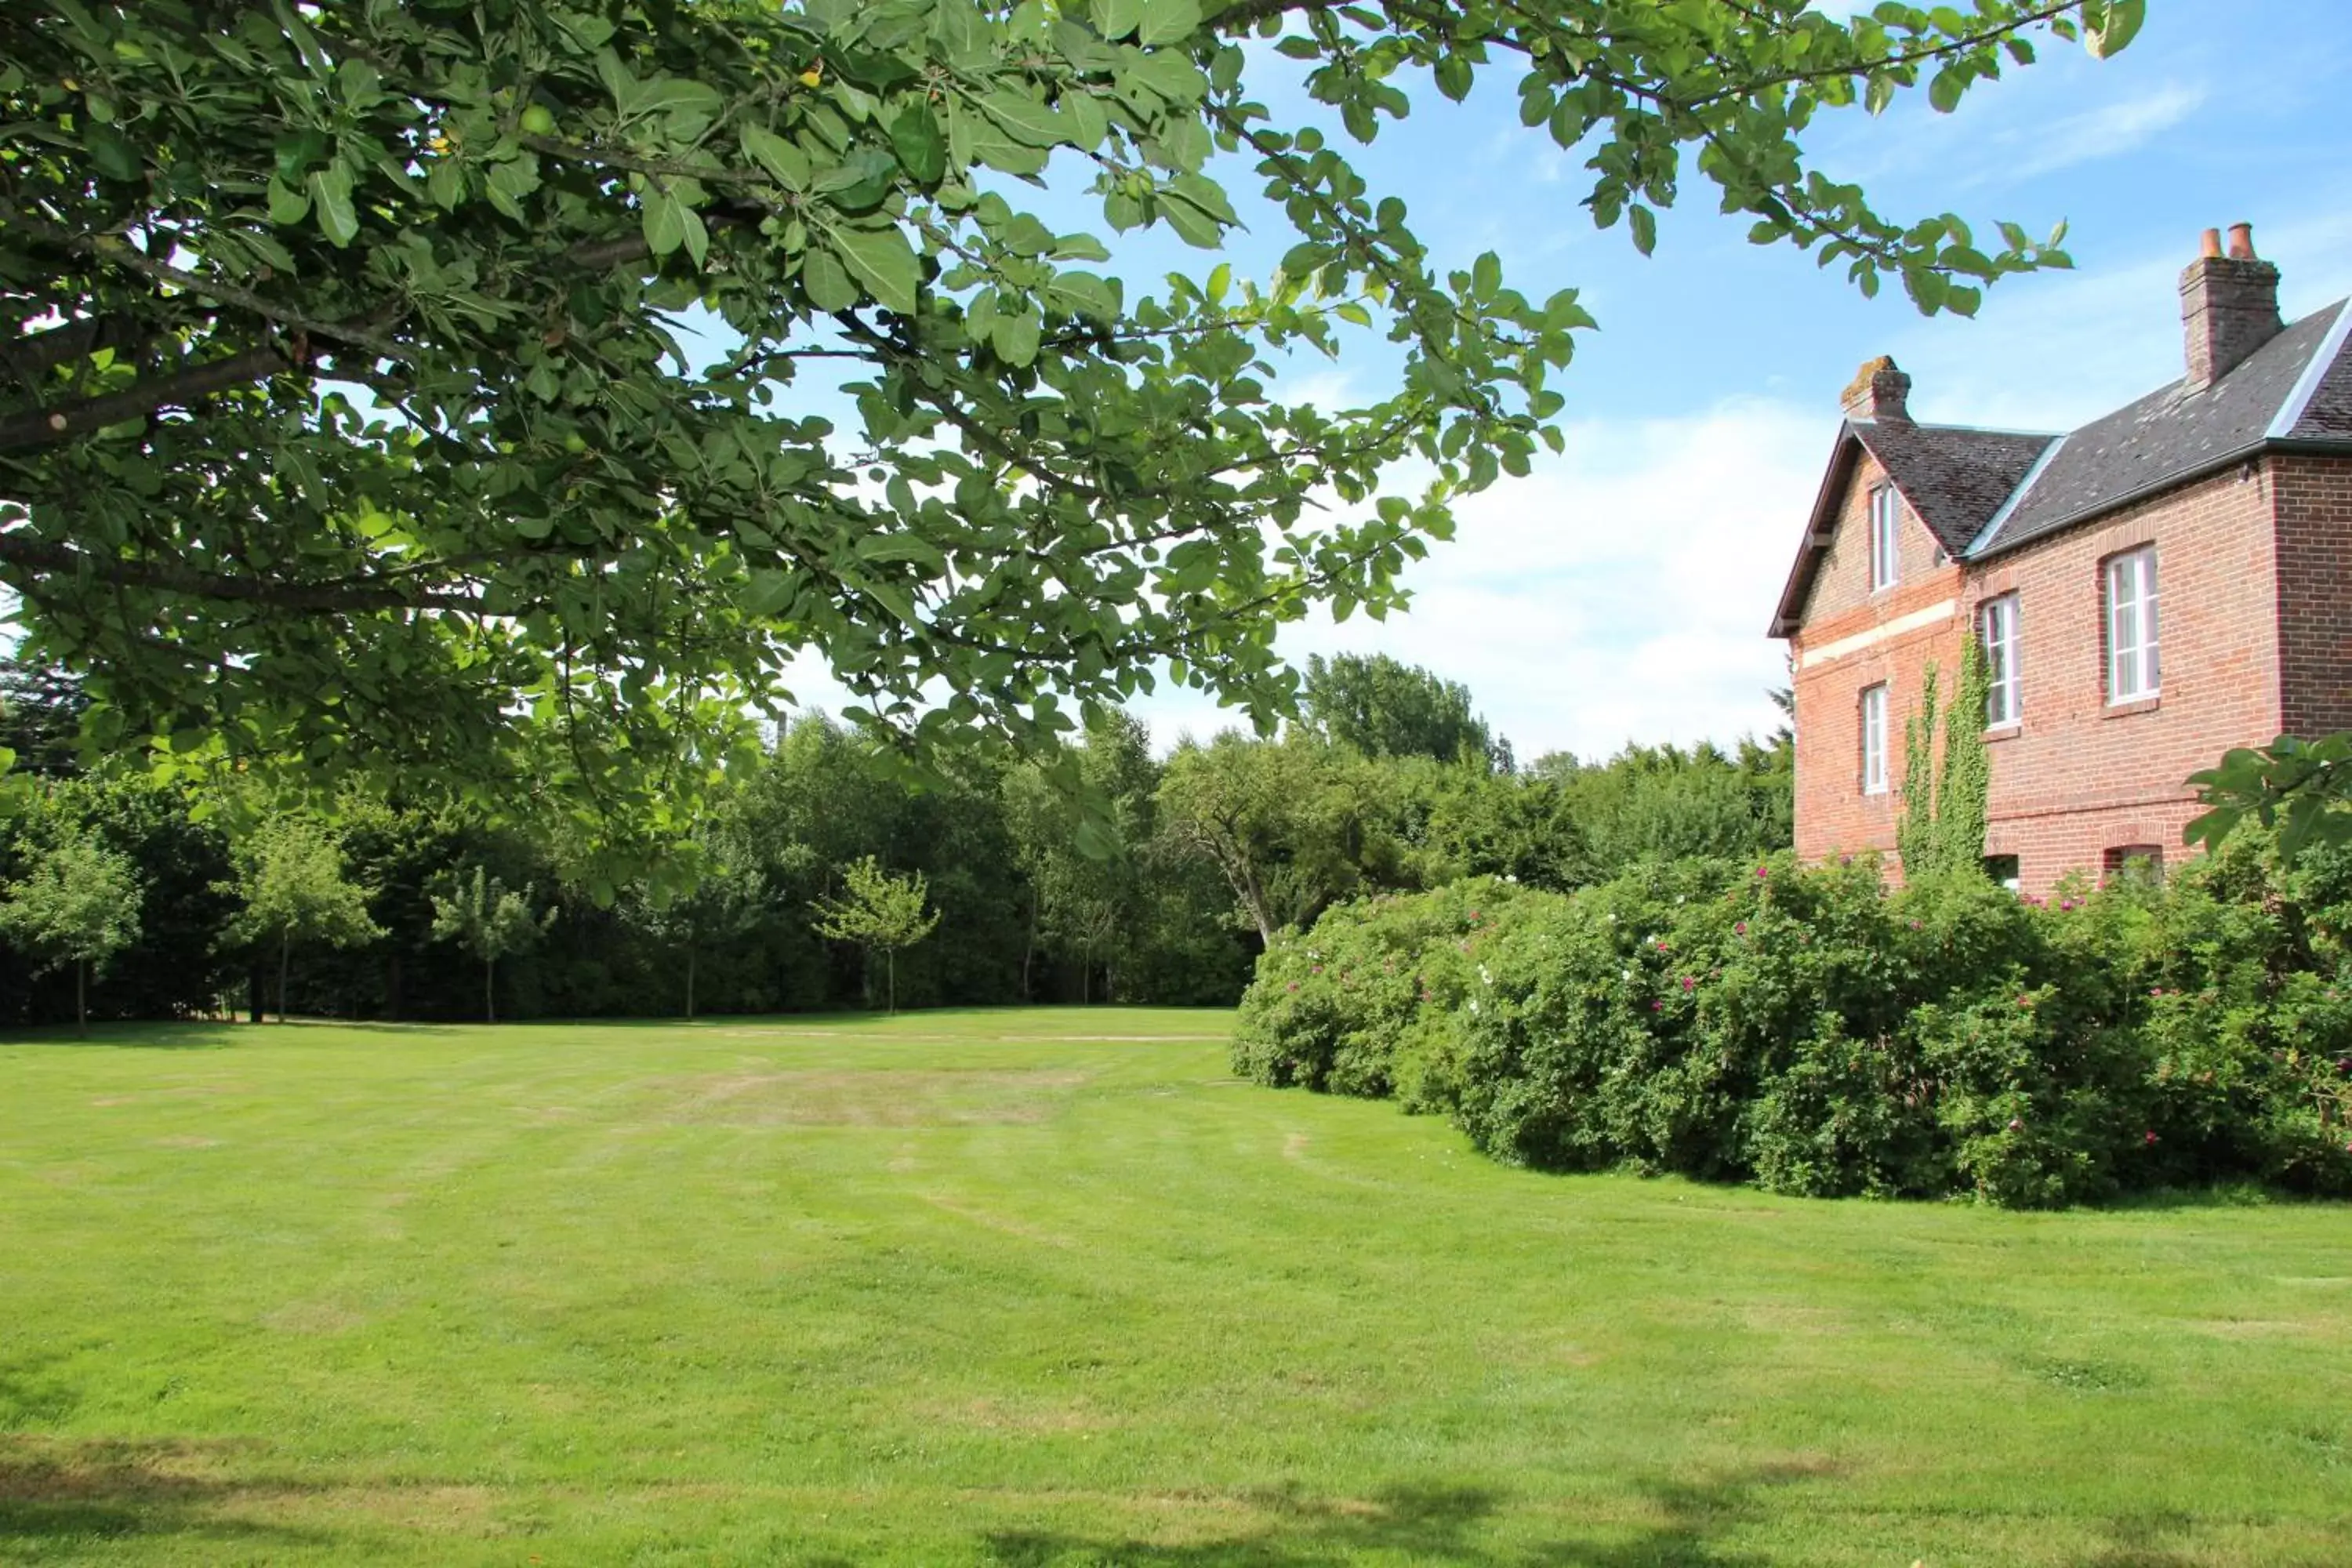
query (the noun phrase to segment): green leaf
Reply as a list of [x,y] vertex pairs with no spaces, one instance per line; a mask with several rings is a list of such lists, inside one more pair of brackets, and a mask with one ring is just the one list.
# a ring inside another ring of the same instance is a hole
[[642,196],[642,231],[648,246],[656,258],[667,256],[682,244],[685,237],[684,206],[666,187],[650,186]]
[[1042,103],[1024,94],[1007,89],[992,92],[980,101],[980,106],[987,116],[1016,139],[1032,147],[1050,148],[1064,139],[1064,126],[1060,116]]
[[1465,99],[1473,82],[1473,68],[1468,59],[1460,53],[1448,52],[1437,61],[1433,69],[1435,82],[1442,94],[1451,100],[1458,102]]
[[1000,357],[1014,366],[1025,367],[1035,361],[1041,339],[1041,323],[1034,310],[1024,310],[1017,314],[999,317],[992,329],[992,344]]
[[330,150],[330,143],[323,133],[315,130],[305,131],[278,137],[274,144],[274,160],[276,171],[280,179],[290,184],[301,184],[311,165],[323,160]]
[[309,174],[308,186],[321,233],[337,247],[345,247],[358,234],[358,223],[352,201],[352,177],[348,166],[337,162]]
[[811,162],[796,144],[758,125],[746,124],[738,133],[743,151],[781,184],[792,191],[806,190],[811,177]]
[[1637,203],[1630,205],[1627,212],[1633,240],[1638,251],[1645,257],[1654,253],[1656,239],[1656,221],[1654,213],[1646,205]]
[[1192,37],[1201,28],[1202,16],[1197,0],[1144,0],[1142,18],[1137,30],[1138,41],[1147,47],[1156,47],[1181,42]]
[[1948,68],[1937,72],[1930,80],[1928,96],[1932,107],[1939,113],[1949,113],[1957,109],[1965,92],[1966,83],[1959,72]]
[[2109,58],[2128,46],[2140,31],[2146,20],[2146,0],[2107,0],[2097,24],[2084,27],[2084,40],[2088,50],[2095,58]]
[[946,559],[942,552],[929,541],[911,532],[886,531],[865,535],[855,545],[855,552],[863,561],[878,563],[913,563],[934,574],[945,569]]
[[939,121],[927,106],[915,103],[900,112],[890,123],[889,135],[898,163],[919,184],[929,185],[937,183],[944,174],[948,147]]
[[1095,0],[1089,11],[1097,31],[1106,38],[1116,40],[1129,37],[1143,23],[1146,10],[1145,0]]
[[268,209],[272,223],[289,226],[299,224],[308,216],[312,203],[305,191],[289,187],[273,177],[268,184]]
[[703,82],[688,79],[666,78],[638,83],[626,100],[616,105],[624,116],[631,119],[682,110],[714,119],[725,105],[718,91]]
[[432,164],[425,178],[428,199],[446,211],[453,211],[463,202],[466,193],[466,176],[462,166],[456,159],[441,158]]
[[1159,215],[1187,243],[1202,249],[1220,249],[1223,239],[1223,226],[1194,205],[1164,191],[1158,208]]
[[842,262],[831,251],[814,247],[807,253],[801,270],[801,282],[811,304],[821,312],[833,313],[845,310],[856,305],[861,296]]
[[1041,290],[1045,297],[1060,310],[1089,317],[1107,325],[1115,323],[1119,316],[1120,290],[1115,282],[1085,271],[1066,271],[1058,274]]
[[921,273],[920,263],[904,235],[896,226],[877,230],[839,229],[832,231],[832,239],[848,270],[868,295],[888,309],[905,316],[916,313]]
[[85,139],[92,162],[101,175],[113,180],[128,183],[143,179],[145,164],[138,145],[112,124],[94,123],[89,127]]

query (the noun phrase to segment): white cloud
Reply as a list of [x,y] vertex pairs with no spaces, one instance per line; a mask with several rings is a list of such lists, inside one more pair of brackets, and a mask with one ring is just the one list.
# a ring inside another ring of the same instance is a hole
[[[1554,749],[1600,756],[1631,741],[1690,742],[1769,731],[1778,719],[1766,692],[1785,681],[1784,646],[1765,635],[1833,435],[1833,424],[1784,404],[1744,401],[1680,419],[1585,421],[1568,427],[1569,451],[1522,480],[1505,480],[1459,508],[1461,532],[1413,572],[1414,607],[1389,623],[1307,621],[1283,635],[1285,656],[1300,662],[1310,653],[1382,652],[1468,684],[1481,710],[1528,759]],[[1163,748],[1186,728],[1198,735],[1218,726],[1217,716],[1195,699],[1138,704]]]
[[2200,85],[2165,81],[2140,94],[2032,127],[2010,129],[1996,139],[2001,152],[2032,149],[2000,162],[2004,179],[2021,179],[2130,152],[2159,133],[2189,119],[2208,100],[2208,90]]

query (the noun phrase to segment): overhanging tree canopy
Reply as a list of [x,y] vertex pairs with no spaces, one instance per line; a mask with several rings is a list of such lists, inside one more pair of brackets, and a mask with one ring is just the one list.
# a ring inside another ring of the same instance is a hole
[[[0,564],[40,647],[78,669],[123,736],[326,763],[372,756],[489,784],[521,775],[604,801],[664,802],[807,648],[919,748],[950,726],[1027,737],[1066,727],[1060,704],[1130,698],[1156,666],[1268,716],[1292,696],[1272,633],[1315,601],[1381,614],[1459,495],[1525,468],[1562,400],[1548,384],[1587,319],[1572,291],[1526,299],[1492,258],[1442,272],[1407,223],[1315,129],[1276,124],[1253,96],[1244,37],[1272,38],[1359,142],[1395,130],[1417,78],[1458,99],[1482,70],[1513,77],[1530,133],[1591,151],[1589,207],[1644,247],[1692,165],[1768,240],[1808,246],[1868,289],[1895,275],[1924,310],[1973,310],[1981,281],[2063,258],[2007,224],[1994,247],[1949,216],[1902,225],[1805,163],[1798,142],[1816,113],[1924,86],[1940,109],[2051,32],[2116,48],[2137,27],[2140,0],[1985,0],[1835,21],[1792,0],[1377,1],[1026,0],[17,0],[0,24]],[[1159,224],[1213,251],[1235,218],[1212,160],[1237,157],[1297,232],[1276,279],[1236,285],[1224,268],[1145,301],[1097,270],[1105,247],[1023,210],[1024,184],[1092,190],[1111,228]],[[1271,397],[1271,356],[1356,327],[1402,345],[1390,395],[1339,415]],[[793,382],[817,366],[851,375],[856,427],[812,417]],[[1416,495],[1383,489],[1382,469],[1412,457],[1437,477]],[[725,328],[716,363],[684,329],[697,307]]]

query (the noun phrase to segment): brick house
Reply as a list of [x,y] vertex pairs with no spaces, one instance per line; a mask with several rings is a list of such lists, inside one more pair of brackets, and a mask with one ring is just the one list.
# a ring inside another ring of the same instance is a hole
[[2132,861],[2179,858],[2183,826],[2200,810],[2182,780],[2233,746],[2352,728],[2352,301],[2340,301],[2289,325],[2279,318],[2276,268],[2254,256],[2250,229],[2238,225],[2224,254],[2215,230],[2180,279],[2187,360],[2183,378],[2076,430],[2057,436],[1915,423],[1906,405],[1910,379],[1885,358],[1867,363],[1843,396],[1845,416],[1769,633],[1788,640],[1796,712],[1796,849],[1806,858],[1893,847],[1903,783],[1904,720],[1917,710],[1924,668],[1933,660],[1950,682],[1969,634],[1982,638],[1995,684],[1985,718],[1991,766],[1987,858],[1996,873],[2038,894],[2077,868],[2097,876]]

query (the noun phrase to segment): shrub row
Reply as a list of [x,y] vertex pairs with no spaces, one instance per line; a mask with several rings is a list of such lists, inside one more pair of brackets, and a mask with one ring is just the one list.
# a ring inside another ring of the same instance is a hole
[[1970,873],[1885,889],[1876,866],[1688,861],[1651,867],[1569,896],[1480,880],[1344,905],[1267,951],[1241,1008],[1235,1069],[1264,1083],[1402,1100],[1407,1109],[1447,1113],[1489,1155],[1544,1169],[1673,1172],[1802,1194],[1969,1195],[2016,1208],[2095,1201],[2126,1192],[2250,1180],[2311,1194],[2352,1194],[2352,856],[2318,857],[2284,874],[2249,842],[2159,888],[2131,884],[2025,900]]

